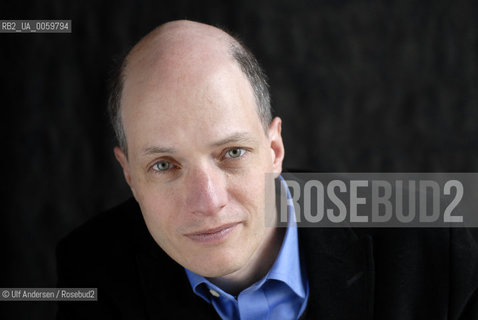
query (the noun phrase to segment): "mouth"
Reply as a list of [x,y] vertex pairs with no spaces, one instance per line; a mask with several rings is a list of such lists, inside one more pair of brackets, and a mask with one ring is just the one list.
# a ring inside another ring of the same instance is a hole
[[240,224],[236,222],[237,223],[233,223],[222,225],[222,226],[188,234],[185,236],[196,242],[203,243],[217,243],[222,241]]

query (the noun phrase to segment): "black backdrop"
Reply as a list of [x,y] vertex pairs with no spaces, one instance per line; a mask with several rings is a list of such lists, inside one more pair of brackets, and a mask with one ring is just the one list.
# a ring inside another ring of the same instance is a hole
[[[112,152],[114,141],[106,115],[106,84],[113,57],[125,51],[143,35],[162,22],[179,18],[186,18],[223,26],[241,37],[256,55],[269,75],[274,109],[283,119],[283,133],[287,152],[284,166],[294,168],[310,168],[318,171],[365,172],[389,171],[402,172],[476,172],[478,164],[478,5],[474,0],[436,1],[412,0],[314,1],[274,1],[244,0],[239,3],[215,0],[203,1],[72,1],[3,1],[0,5],[0,19],[72,19],[74,31],[70,34],[0,34],[0,98],[2,126],[2,193],[5,197],[0,216],[0,287],[54,287],[56,281],[54,248],[57,240],[96,213],[129,197],[129,192]],[[52,318],[56,307],[51,303],[10,303],[0,303],[0,319]]]

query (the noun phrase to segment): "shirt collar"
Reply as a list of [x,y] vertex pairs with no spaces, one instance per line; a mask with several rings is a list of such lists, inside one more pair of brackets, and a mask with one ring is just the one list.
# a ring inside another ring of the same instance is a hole
[[[280,251],[276,260],[271,269],[265,278],[278,280],[285,283],[300,297],[304,298],[306,294],[305,289],[301,267],[300,263],[297,226],[295,220],[295,210],[292,201],[288,201],[288,216],[289,220],[288,225]],[[292,199],[287,185],[282,176],[278,176],[281,182],[281,188],[286,191],[287,199],[290,200]]]
[[[306,296],[305,288],[306,284],[300,264],[297,227],[295,220],[295,212],[294,207],[291,201],[291,196],[285,180],[279,175],[282,190],[286,191],[288,202],[288,214],[289,220],[288,225],[280,251],[272,267],[265,277],[251,286],[250,288],[262,286],[267,280],[275,280],[280,281],[288,285],[296,294],[302,298]],[[221,294],[226,294],[225,292],[213,284],[204,277],[197,274],[185,268],[186,273],[194,292],[210,303],[210,295],[207,294],[206,290],[202,284],[205,284],[208,288],[212,288]]]

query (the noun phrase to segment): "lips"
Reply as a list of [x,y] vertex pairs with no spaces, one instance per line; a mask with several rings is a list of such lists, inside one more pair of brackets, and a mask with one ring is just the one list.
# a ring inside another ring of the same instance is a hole
[[240,223],[229,223],[231,224],[226,224],[216,228],[213,228],[197,232],[186,234],[186,237],[196,242],[207,243],[214,243],[219,242],[225,239]]

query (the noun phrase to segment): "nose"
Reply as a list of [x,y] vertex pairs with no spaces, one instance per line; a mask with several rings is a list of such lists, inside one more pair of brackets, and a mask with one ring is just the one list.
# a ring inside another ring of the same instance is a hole
[[186,203],[189,210],[192,214],[211,215],[217,214],[226,204],[228,197],[225,176],[219,169],[212,166],[204,165],[204,166],[191,169],[187,174],[186,183]]

